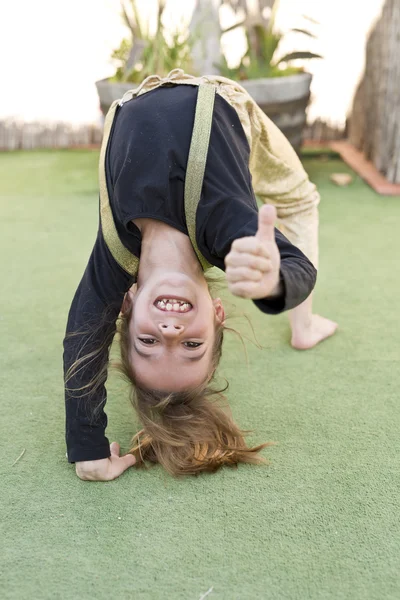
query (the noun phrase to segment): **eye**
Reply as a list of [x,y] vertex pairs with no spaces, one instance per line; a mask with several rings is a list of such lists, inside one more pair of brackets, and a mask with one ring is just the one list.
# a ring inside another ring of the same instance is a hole
[[203,344],[198,342],[193,342],[191,340],[190,342],[186,342],[184,343],[185,347],[190,348],[197,348]]
[[154,345],[157,341],[156,339],[152,338],[139,338],[139,340],[143,343],[147,345]]

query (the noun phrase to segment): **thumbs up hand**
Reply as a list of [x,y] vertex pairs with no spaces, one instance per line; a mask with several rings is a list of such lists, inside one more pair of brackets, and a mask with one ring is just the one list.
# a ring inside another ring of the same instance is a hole
[[280,254],[275,239],[274,225],[276,218],[276,208],[270,205],[264,205],[259,209],[258,230],[256,235],[238,239],[233,242],[229,254],[225,257],[226,275],[229,290],[236,296],[254,299],[259,299],[280,294],[280,288],[279,284],[280,278]]

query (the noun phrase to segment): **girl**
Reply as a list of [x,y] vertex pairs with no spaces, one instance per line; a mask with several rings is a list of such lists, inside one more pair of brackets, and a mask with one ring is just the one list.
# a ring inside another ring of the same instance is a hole
[[[225,315],[220,298],[211,298],[204,272],[213,265],[225,270],[229,289],[235,295],[252,299],[260,310],[270,315],[291,309],[292,343],[297,348],[308,348],[334,332],[336,324],[312,314],[310,294],[315,283],[317,252],[317,206],[319,197],[287,141],[239,85],[222,77],[195,78],[175,69],[165,80],[153,75],[111,107],[106,119],[99,171],[100,189],[100,222],[96,242],[70,308],[64,345],[64,370],[66,385],[66,438],[69,462],[76,462],[76,473],[82,480],[112,480],[134,463],[159,462],[173,475],[213,471],[225,464],[263,461],[257,452],[266,444],[250,449],[232,418],[213,401],[222,393],[211,385],[221,354]],[[120,458],[118,443],[110,444],[105,435],[107,419],[104,411],[109,350],[120,314],[121,371],[132,384],[134,403],[144,428],[135,437],[131,453]],[[267,205],[258,213],[255,194],[275,204],[282,227],[305,254],[274,227],[276,208]]]

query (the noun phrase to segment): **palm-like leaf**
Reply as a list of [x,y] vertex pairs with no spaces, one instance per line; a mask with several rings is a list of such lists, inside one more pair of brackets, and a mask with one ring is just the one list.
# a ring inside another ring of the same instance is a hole
[[273,60],[273,57],[281,39],[281,35],[277,33],[273,33],[261,26],[257,26],[254,28],[257,38],[258,46],[258,50],[257,54],[260,59],[267,64],[271,64]]
[[314,34],[307,30],[300,28],[293,28],[289,30],[293,32],[301,33],[309,37],[316,39],[316,37]]
[[273,33],[273,32],[275,28],[276,16],[279,8],[280,2],[280,0],[274,0],[273,4],[272,5],[272,9],[268,25],[268,29],[269,33]]
[[133,34],[134,25],[130,18],[122,1],[121,2],[121,13],[125,24],[131,31]]
[[276,64],[280,64],[283,62],[288,62],[297,59],[311,59],[316,58],[320,59],[323,58],[322,56],[311,52],[303,51],[295,51],[297,52],[292,52],[287,54],[279,59]]
[[221,31],[221,35],[229,32],[234,30],[239,27],[246,25],[246,19],[243,19]]
[[320,22],[314,19],[313,18],[306,15],[302,15],[303,18],[316,25],[320,25]]

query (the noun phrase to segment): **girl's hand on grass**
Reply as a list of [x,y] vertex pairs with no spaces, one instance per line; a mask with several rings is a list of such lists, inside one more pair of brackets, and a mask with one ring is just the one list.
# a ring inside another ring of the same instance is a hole
[[280,254],[275,239],[274,225],[276,220],[276,208],[270,205],[263,205],[259,211],[258,230],[255,236],[244,237],[234,241],[228,254],[225,259],[226,275],[229,290],[233,294],[240,297],[255,299],[277,296],[281,294],[280,277]]
[[120,457],[120,447],[118,443],[114,442],[110,446],[111,455],[109,458],[90,461],[82,461],[76,463],[76,473],[80,479],[90,481],[109,481],[118,477],[126,470],[135,464],[136,460],[134,456],[130,454]]

